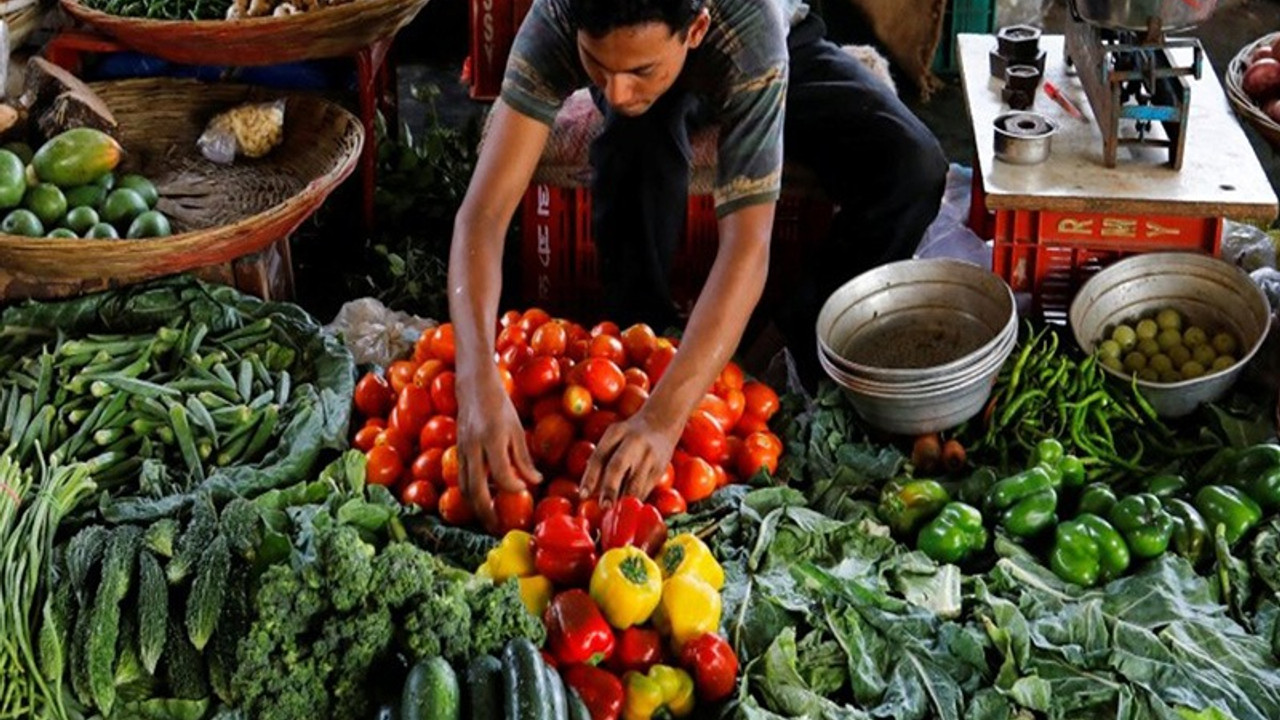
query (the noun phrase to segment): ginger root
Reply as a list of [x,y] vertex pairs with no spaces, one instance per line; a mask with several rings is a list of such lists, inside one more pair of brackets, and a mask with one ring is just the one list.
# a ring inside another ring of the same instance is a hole
[[218,115],[210,122],[209,130],[216,132],[225,132],[235,136],[240,155],[252,158],[262,157],[283,142],[284,103],[253,103],[239,106]]

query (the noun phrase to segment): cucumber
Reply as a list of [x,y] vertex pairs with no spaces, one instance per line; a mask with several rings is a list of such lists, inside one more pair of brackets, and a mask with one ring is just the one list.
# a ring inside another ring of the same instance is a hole
[[518,638],[509,642],[504,649],[502,657],[503,675],[503,706],[505,720],[553,720],[552,707],[545,701],[550,691],[544,662],[537,648],[527,638]]
[[400,714],[401,720],[461,720],[461,693],[456,673],[447,661],[437,656],[419,663],[410,670],[403,689]]
[[568,716],[569,720],[591,720],[591,714],[580,694],[573,688],[566,685],[567,692],[566,696],[568,708]]
[[471,661],[467,669],[466,680],[469,704],[469,717],[473,720],[485,720],[502,717],[502,664],[493,655],[479,655]]
[[568,720],[568,705],[565,685],[557,670],[544,662],[543,664],[549,691],[548,698],[552,717],[556,720]]

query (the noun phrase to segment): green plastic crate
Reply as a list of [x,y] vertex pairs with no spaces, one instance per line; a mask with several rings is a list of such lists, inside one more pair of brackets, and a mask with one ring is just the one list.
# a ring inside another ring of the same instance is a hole
[[949,0],[944,16],[941,38],[932,65],[933,72],[940,74],[954,74],[959,72],[959,61],[956,37],[958,33],[989,33],[993,30],[996,0]]

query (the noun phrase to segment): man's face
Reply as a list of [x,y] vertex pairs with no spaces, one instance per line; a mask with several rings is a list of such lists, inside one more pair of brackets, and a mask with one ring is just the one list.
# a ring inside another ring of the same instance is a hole
[[578,32],[578,46],[581,62],[595,85],[602,91],[607,102],[619,114],[635,117],[642,114],[673,85],[683,67],[689,51],[700,44],[707,31],[709,17],[705,8],[685,32],[674,31],[665,23],[656,21],[614,29],[602,37],[595,37],[583,31]]

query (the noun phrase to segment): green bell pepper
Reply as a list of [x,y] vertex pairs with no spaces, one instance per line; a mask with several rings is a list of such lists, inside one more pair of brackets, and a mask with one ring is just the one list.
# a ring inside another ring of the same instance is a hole
[[1139,558],[1147,559],[1157,557],[1166,551],[1174,531],[1174,523],[1172,518],[1162,505],[1160,499],[1151,493],[1143,493],[1122,498],[1112,509],[1108,516],[1113,527],[1122,533],[1132,554]]
[[912,534],[941,511],[950,500],[948,493],[944,487],[936,481],[927,479],[910,481],[904,483],[895,481],[886,484],[882,490],[878,511],[879,516],[893,531],[896,535],[903,536]]
[[999,480],[993,468],[984,466],[979,468],[961,482],[958,492],[960,501],[970,505],[977,506],[982,505],[987,494],[991,488]]
[[1045,465],[1053,467],[1057,467],[1065,455],[1065,451],[1061,442],[1053,438],[1046,438],[1037,442],[1032,452],[1031,459],[1031,465]]
[[1056,523],[1056,512],[1057,497],[1052,477],[1044,466],[1039,465],[999,481],[988,492],[986,500],[988,512],[998,516],[998,521],[1009,533],[1018,537],[1029,537],[1037,534]]
[[1247,494],[1267,510],[1272,511],[1280,508],[1280,465],[1264,469],[1245,487]]
[[1086,513],[1057,526],[1054,546],[1050,555],[1050,567],[1061,579],[1087,587],[1093,586],[1100,581],[1106,582],[1122,574],[1128,567],[1130,558],[1128,548],[1122,536],[1105,520],[1095,515]]
[[1063,457],[1058,466],[1062,476],[1062,484],[1067,487],[1078,487],[1084,484],[1086,476],[1085,466],[1081,459],[1072,454],[1068,454]]
[[1262,472],[1280,467],[1280,445],[1267,443],[1252,446],[1244,449],[1236,455],[1229,471],[1228,483],[1233,485],[1248,484]]
[[1261,507],[1251,498],[1232,487],[1216,485],[1209,485],[1200,489],[1194,499],[1194,506],[1201,513],[1212,533],[1219,523],[1225,526],[1225,535],[1227,542],[1233,545],[1237,542],[1259,523],[1262,517]]
[[1171,543],[1175,553],[1191,562],[1193,566],[1201,564],[1208,559],[1210,550],[1209,539],[1210,531],[1203,517],[1190,503],[1178,498],[1170,498],[1164,501],[1164,507],[1171,517],[1174,527]]
[[1145,492],[1152,494],[1162,500],[1175,497],[1183,493],[1188,487],[1188,481],[1180,475],[1174,474],[1161,474],[1148,477],[1144,484]]
[[959,563],[984,548],[988,538],[981,513],[970,505],[958,502],[949,502],[941,512],[920,531],[917,540],[917,548],[939,563]]
[[1089,513],[1103,517],[1107,517],[1118,501],[1116,494],[1109,484],[1095,482],[1085,487],[1080,496],[1078,503],[1077,514]]

